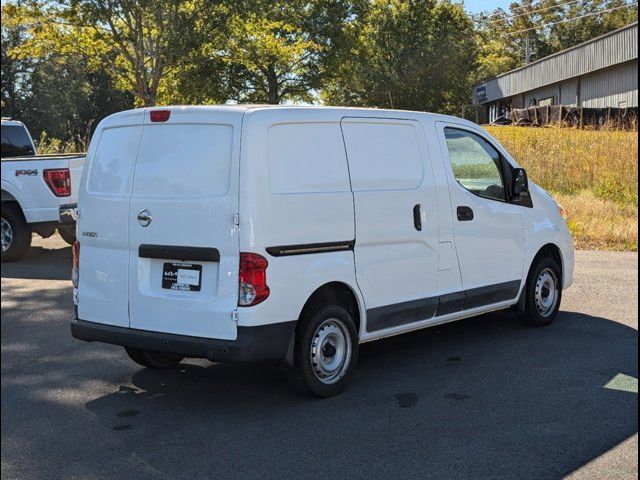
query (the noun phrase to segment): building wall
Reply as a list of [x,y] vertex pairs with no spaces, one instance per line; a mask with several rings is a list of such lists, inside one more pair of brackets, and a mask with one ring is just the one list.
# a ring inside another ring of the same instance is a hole
[[554,98],[553,104],[558,104],[560,91],[559,84],[555,84],[540,88],[539,88],[529,92],[526,92],[524,96],[525,98],[525,108],[532,106],[532,101],[534,100],[537,102],[546,98],[550,97]]
[[[517,69],[494,78],[474,87],[473,96],[474,104],[490,102],[500,99],[512,97],[548,85],[552,85],[620,64],[638,59],[638,22],[621,29],[610,33],[566,50],[559,52]],[[481,99],[478,95],[478,87],[485,93]]]
[[581,94],[582,106],[587,108],[626,107],[638,107],[638,60],[586,75],[581,80]]
[[575,78],[536,89],[525,93],[524,96],[524,108],[531,106],[534,99],[537,102],[550,97],[553,97],[553,104],[556,105],[578,106],[578,96],[579,80]]
[[538,88],[521,94],[487,103],[480,113],[479,118],[480,122],[491,122],[501,115],[505,107],[516,108],[526,108],[532,105],[533,99],[537,103],[552,96],[554,105],[579,106],[586,108],[629,107],[638,107],[638,60],[636,60],[575,78]]
[[580,79],[574,78],[561,83],[560,92],[560,104],[570,106],[578,106],[579,98]]

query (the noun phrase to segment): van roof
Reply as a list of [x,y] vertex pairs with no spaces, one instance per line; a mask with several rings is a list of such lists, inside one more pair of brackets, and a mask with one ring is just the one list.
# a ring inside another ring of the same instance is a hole
[[[163,110],[163,109],[188,111],[189,110],[208,110],[212,112],[232,112],[241,114],[249,112],[270,111],[279,111],[294,110],[298,112],[307,111],[312,112],[323,112],[326,114],[333,111],[338,116],[348,116],[356,114],[364,114],[382,117],[400,117],[409,113],[420,115],[427,117],[433,121],[454,121],[458,123],[465,123],[471,125],[475,125],[474,123],[458,117],[440,114],[418,111],[394,109],[386,109],[355,107],[331,106],[305,105],[282,105],[260,104],[221,104],[217,105],[177,105],[146,107],[145,110]],[[132,109],[112,115],[116,117],[127,112],[132,112]]]
[[289,105],[275,104],[218,104],[216,105],[174,105],[166,106],[146,107],[150,109],[188,109],[193,108],[212,109],[251,110],[286,110],[290,109],[301,110],[336,110],[378,112],[407,112],[424,114],[437,116],[442,115],[433,113],[420,111],[396,109],[385,109],[366,107],[334,106],[312,105],[299,105],[295,104]]

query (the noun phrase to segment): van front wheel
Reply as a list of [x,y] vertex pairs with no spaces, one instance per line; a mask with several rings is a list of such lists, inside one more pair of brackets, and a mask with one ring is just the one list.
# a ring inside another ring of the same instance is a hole
[[161,352],[125,347],[125,349],[128,355],[133,361],[142,366],[155,369],[164,369],[172,367],[178,364],[182,361],[183,357],[178,356]]
[[349,381],[356,366],[358,355],[358,339],[354,321],[351,314],[343,307],[335,305],[327,305],[312,309],[301,318],[296,333],[293,367],[288,371],[288,378],[294,389],[303,394],[321,397],[329,397],[340,393]]
[[558,314],[562,297],[562,278],[561,269],[555,260],[548,258],[542,258],[531,269],[527,282],[525,294],[525,310],[522,316],[526,323],[533,326],[545,326],[551,324]]

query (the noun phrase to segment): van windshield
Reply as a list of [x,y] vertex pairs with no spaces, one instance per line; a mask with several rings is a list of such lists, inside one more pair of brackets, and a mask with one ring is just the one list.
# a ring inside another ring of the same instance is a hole
[[1,149],[0,156],[3,158],[20,156],[35,155],[34,149],[25,127],[20,125],[2,125],[1,130]]

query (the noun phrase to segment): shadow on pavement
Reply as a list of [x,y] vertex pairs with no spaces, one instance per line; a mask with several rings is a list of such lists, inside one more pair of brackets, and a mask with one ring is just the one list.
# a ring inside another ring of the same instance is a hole
[[18,261],[7,263],[2,263],[2,278],[32,279],[43,280],[70,280],[72,255],[70,247],[52,249],[39,246],[32,246],[24,257]]
[[340,396],[324,400],[296,396],[288,390],[281,370],[271,366],[223,365],[194,361],[164,372],[141,369],[116,391],[87,403],[86,407],[142,462],[168,478],[343,478],[504,478],[533,479],[558,478],[579,468],[637,432],[637,393],[602,388],[619,373],[637,378],[637,331],[610,320],[565,311],[551,327],[534,329],[523,327],[510,314],[493,314],[363,345],[358,371],[352,385]]

